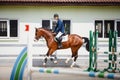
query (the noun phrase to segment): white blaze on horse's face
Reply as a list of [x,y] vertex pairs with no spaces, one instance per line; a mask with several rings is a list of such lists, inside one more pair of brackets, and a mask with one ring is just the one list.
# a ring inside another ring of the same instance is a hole
[[37,41],[41,38],[42,34],[41,36],[40,32],[38,28],[35,28],[35,40],[33,41]]

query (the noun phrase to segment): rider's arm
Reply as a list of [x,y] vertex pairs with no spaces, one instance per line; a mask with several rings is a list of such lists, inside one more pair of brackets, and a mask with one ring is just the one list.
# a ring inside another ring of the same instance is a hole
[[53,32],[56,33],[57,26],[56,26]]
[[56,32],[59,32],[61,30],[62,26],[61,24],[63,23],[60,21],[58,21],[58,24],[56,28]]

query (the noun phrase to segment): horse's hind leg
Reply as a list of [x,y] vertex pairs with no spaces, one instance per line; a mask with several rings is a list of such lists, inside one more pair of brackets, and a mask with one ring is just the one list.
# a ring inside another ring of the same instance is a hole
[[72,61],[73,61],[70,67],[73,67],[75,64],[78,57],[78,52],[79,46],[75,46],[77,47],[73,47],[71,48],[72,54],[71,58],[72,56]]
[[[71,48],[72,52],[72,56],[71,57],[66,59],[65,63],[67,64],[71,59],[74,61],[76,61],[77,57],[76,54],[77,56],[77,52],[78,51],[74,50],[74,48]],[[76,57],[74,57],[75,55]]]
[[75,64],[78,57],[77,51],[74,56],[73,54],[72,57],[72,61],[73,61],[70,67],[73,67]]

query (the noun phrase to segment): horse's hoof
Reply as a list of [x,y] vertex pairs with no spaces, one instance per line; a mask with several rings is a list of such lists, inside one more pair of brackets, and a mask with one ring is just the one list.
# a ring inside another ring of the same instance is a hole
[[75,64],[75,62],[73,62],[70,67],[72,68]]
[[69,61],[65,61],[66,65],[68,62]]
[[59,62],[55,61],[53,62],[56,64]]
[[73,68],[73,65],[71,65],[70,68]]

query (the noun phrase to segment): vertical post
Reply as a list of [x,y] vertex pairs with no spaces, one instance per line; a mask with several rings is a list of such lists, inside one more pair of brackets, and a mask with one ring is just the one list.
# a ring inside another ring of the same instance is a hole
[[112,42],[112,33],[110,29],[109,34],[109,52],[111,52]]
[[[114,31],[114,52],[117,52],[117,40],[118,32],[116,31]],[[114,65],[114,71],[118,70],[117,69],[117,62],[116,64],[117,60],[117,55],[118,54],[114,53],[114,59],[113,57]]]
[[115,52],[117,52],[117,40],[118,32],[116,31],[114,31],[114,44]]
[[31,32],[31,28],[29,28],[29,32],[27,34],[27,51],[28,49],[27,53],[28,59],[28,63],[27,68],[28,66],[28,80],[32,80],[31,72],[32,64],[32,55],[31,51],[32,47],[32,43],[30,37],[31,39],[31,34],[30,36]]
[[[113,51],[112,50],[112,35],[113,37],[111,30],[109,32],[109,52]],[[108,55],[109,59],[108,63],[109,61],[108,66],[107,70],[108,69],[111,69],[112,67],[111,68],[111,63],[112,57],[110,53]]]
[[94,35],[95,41],[94,45],[95,49],[94,56],[94,63],[95,67],[94,71],[97,71],[97,55],[98,43],[97,44],[98,40],[98,30],[96,30]]
[[89,42],[90,46],[89,47],[90,50],[89,57],[89,66],[87,70],[87,71],[91,71],[92,70],[93,72],[93,65],[92,64],[93,62],[92,57],[93,59],[93,54],[92,50],[93,46],[93,35],[91,30],[89,33],[90,44]]

